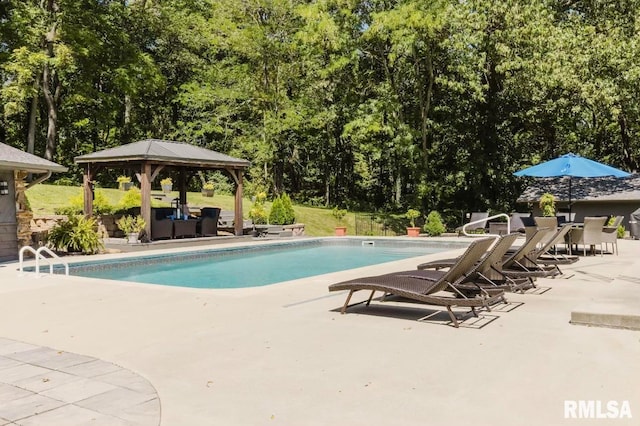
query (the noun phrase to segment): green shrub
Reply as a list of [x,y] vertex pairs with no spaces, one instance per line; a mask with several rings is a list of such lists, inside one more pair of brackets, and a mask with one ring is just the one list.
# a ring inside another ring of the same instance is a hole
[[91,254],[96,253],[103,247],[102,243],[96,230],[96,221],[93,217],[88,219],[81,215],[71,215],[67,221],[59,223],[50,230],[47,239],[48,244],[56,250],[65,250],[68,252],[79,252]]
[[[65,215],[69,216],[82,214],[84,209],[84,194],[80,192],[80,194],[70,198],[70,205],[62,207],[54,209],[55,214]],[[93,202],[93,215],[112,214],[114,211],[114,207],[110,205],[108,200],[102,191],[96,189]]]
[[442,219],[440,215],[437,211],[431,211],[428,216],[425,224],[423,230],[430,236],[438,236],[445,232],[446,228],[442,222]]
[[133,187],[128,190],[125,193],[118,203],[118,210],[125,211],[131,208],[136,207],[141,207],[141,192],[137,187]]
[[284,211],[284,222],[283,224],[287,225],[295,223],[295,212],[290,198],[285,192],[280,196]]
[[73,178],[67,177],[61,177],[52,182],[53,185],[62,186],[76,186],[79,184],[78,180]]
[[215,188],[216,194],[227,195],[233,195],[235,191],[235,186],[230,180],[228,176],[223,173],[219,171],[214,172],[210,173],[209,172],[207,182],[203,186],[204,189],[207,189],[205,185],[210,184]]
[[617,229],[617,238],[619,239],[623,239],[625,236],[625,232],[626,230],[624,226],[623,225],[619,225]]
[[285,192],[282,195],[276,198],[273,202],[269,216],[269,223],[273,224],[284,225],[293,224],[295,221],[295,213],[291,201],[289,197]]
[[273,201],[270,213],[269,214],[269,224],[284,225],[286,220],[286,214],[282,200],[279,196]]

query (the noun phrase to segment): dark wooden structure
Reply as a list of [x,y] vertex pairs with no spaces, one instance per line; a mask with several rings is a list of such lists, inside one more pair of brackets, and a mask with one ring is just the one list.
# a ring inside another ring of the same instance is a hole
[[93,210],[93,181],[97,173],[104,168],[114,168],[134,170],[141,187],[141,214],[146,224],[147,235],[151,235],[151,185],[162,170],[176,170],[178,177],[178,185],[180,203],[184,205],[187,201],[186,196],[188,180],[199,170],[224,170],[230,174],[236,184],[235,197],[235,221],[234,230],[236,235],[242,235],[243,215],[242,207],[243,173],[251,165],[249,161],[232,157],[227,155],[190,144],[181,142],[152,139],[148,139],[93,153],[75,157],[74,161],[84,167],[84,215],[91,215]]

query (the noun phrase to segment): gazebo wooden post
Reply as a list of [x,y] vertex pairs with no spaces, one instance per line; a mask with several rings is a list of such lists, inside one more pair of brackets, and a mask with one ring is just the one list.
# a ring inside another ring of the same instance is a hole
[[178,178],[179,197],[179,201],[181,206],[185,206],[187,203],[187,182],[185,170],[182,167],[179,171]]
[[234,220],[235,236],[243,236],[243,208],[242,204],[243,190],[243,174],[241,169],[233,170],[232,176],[233,175],[236,182],[235,201],[235,215]]
[[141,215],[145,222],[145,231],[148,239],[151,239],[151,164],[147,162],[142,163],[140,180],[141,190]]
[[94,175],[91,169],[91,163],[87,163],[83,176],[84,202],[83,206],[83,210],[85,217],[90,217],[93,212],[93,201],[94,197],[93,188],[93,181]]

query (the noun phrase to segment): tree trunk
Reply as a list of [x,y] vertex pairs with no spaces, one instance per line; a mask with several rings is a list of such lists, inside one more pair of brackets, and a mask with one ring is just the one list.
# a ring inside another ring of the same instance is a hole
[[634,158],[627,126],[627,120],[623,110],[618,116],[618,120],[621,142],[625,166],[630,170],[634,171],[634,172],[638,170],[638,163]]
[[422,149],[426,165],[427,162],[427,156],[429,147],[428,140],[428,117],[431,106],[431,102],[433,94],[434,74],[433,63],[430,51],[426,58],[427,69],[425,74],[427,79],[426,86],[426,91],[420,86],[420,109],[421,129]]
[[[49,65],[45,63],[45,70],[43,74],[43,91],[47,105],[48,111],[48,123],[45,153],[44,157],[48,160],[53,161],[56,149],[57,123],[57,100],[58,96],[51,92],[51,87],[49,83],[50,74]],[[54,81],[55,92],[59,92],[59,85]],[[55,77],[52,80],[57,81]]]
[[[51,69],[50,62],[55,56],[54,47],[57,31],[57,22],[52,17],[52,23],[49,31],[46,35],[44,48],[48,59],[45,63],[44,67],[42,84],[44,97],[47,104],[48,114],[48,124],[45,154],[45,158],[49,160],[53,160],[56,150],[57,125],[58,111],[58,104],[61,92],[61,85],[57,73],[55,69]],[[56,15],[59,11],[57,3],[53,0],[47,1],[47,12],[51,15]]]
[[394,199],[394,203],[397,207],[401,205],[402,193],[402,177],[399,171],[397,171],[397,174],[395,178],[395,184]]
[[35,149],[35,141],[36,125],[38,110],[38,90],[37,90],[39,86],[38,81],[38,77],[34,81],[34,89],[36,89],[31,101],[31,105],[29,117],[27,137],[27,152],[34,155]]

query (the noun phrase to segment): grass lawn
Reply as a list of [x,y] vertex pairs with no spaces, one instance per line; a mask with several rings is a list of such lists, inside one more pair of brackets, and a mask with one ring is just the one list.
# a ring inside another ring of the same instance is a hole
[[[71,198],[83,195],[81,187],[38,184],[26,191],[27,198],[35,215],[53,214],[56,208],[69,205]],[[333,235],[335,226],[339,226],[339,222],[332,214],[332,210],[328,209],[294,205],[296,216],[296,222],[305,224],[305,234],[309,236],[322,236]],[[187,199],[190,206],[205,207],[219,207],[223,210],[234,210],[234,197],[230,195],[216,195],[212,197],[205,197],[199,192],[187,192]],[[102,192],[112,206],[117,206],[125,193],[117,189],[97,188],[96,191]],[[353,213],[350,213],[342,220],[351,234],[355,228],[355,218]],[[250,200],[243,199],[243,212],[246,219],[252,204]],[[266,210],[270,211],[271,203],[266,202]],[[177,198],[179,192],[173,192],[172,197]],[[159,203],[158,206],[169,205]]]

